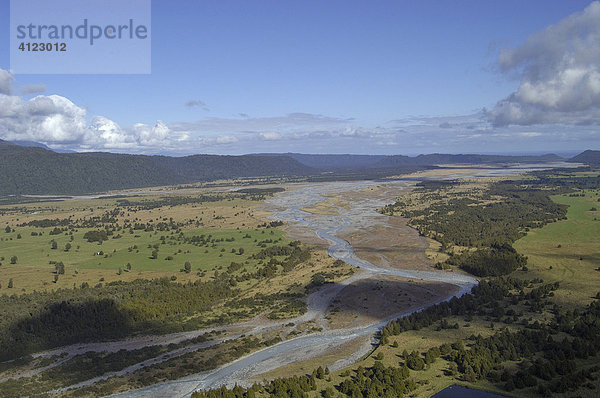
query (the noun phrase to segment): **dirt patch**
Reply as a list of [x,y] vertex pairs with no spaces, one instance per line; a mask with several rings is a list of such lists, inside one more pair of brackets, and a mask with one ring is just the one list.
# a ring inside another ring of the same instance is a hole
[[425,305],[436,302],[458,291],[456,286],[449,284],[423,281],[387,276],[377,276],[375,277],[355,282],[344,288],[332,303],[327,312],[326,316],[332,329],[356,327],[364,325],[399,314],[407,313],[421,308]]
[[330,246],[328,242],[318,237],[313,229],[297,224],[288,224],[279,228],[285,231],[284,232],[287,239],[294,240],[298,240],[306,244],[310,245],[314,245],[321,249],[326,249]]
[[395,216],[382,220],[382,224],[360,230],[353,230],[345,231],[339,236],[349,242],[358,257],[369,262],[378,267],[389,268],[426,270],[431,270],[434,264],[433,260],[424,254],[429,247],[429,242],[414,229],[406,225],[407,219]]

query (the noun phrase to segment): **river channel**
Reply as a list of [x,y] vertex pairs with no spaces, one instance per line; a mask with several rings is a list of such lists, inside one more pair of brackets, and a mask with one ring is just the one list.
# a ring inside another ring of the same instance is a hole
[[[380,268],[356,256],[350,244],[338,236],[343,229],[369,227],[383,222],[386,216],[377,213],[377,209],[393,201],[394,197],[362,196],[332,214],[317,214],[303,210],[336,195],[358,192],[382,183],[371,181],[351,181],[308,184],[284,191],[267,200],[265,208],[273,213],[269,219],[285,221],[289,225],[309,229],[329,244],[327,254],[362,270],[344,283],[326,286],[309,296],[307,313],[291,321],[302,322],[323,317],[332,300],[348,283],[368,278],[391,276],[452,284],[458,287],[454,294],[437,301],[447,300],[468,293],[477,282],[476,278],[460,273],[411,270],[409,265],[404,270],[401,265],[395,268]],[[294,362],[321,356],[352,340],[362,336],[366,338],[373,335],[391,320],[421,310],[428,305],[359,327],[323,331],[290,339],[248,355],[216,369],[119,395],[123,397],[142,396],[189,396],[193,391],[223,386],[248,385],[251,378]],[[409,183],[405,181],[385,182],[386,187],[401,192]],[[336,364],[329,364],[331,370],[351,364],[343,361]],[[352,356],[353,361],[361,356]]]

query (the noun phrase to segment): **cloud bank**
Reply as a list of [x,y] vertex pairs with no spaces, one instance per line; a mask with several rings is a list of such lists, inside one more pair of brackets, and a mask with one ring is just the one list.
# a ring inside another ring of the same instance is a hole
[[12,86],[14,79],[12,75],[7,71],[0,68],[0,94],[10,95],[12,91]]
[[574,14],[543,30],[528,37],[524,44],[515,48],[501,50],[497,60],[497,65],[501,72],[520,79],[520,84],[517,90],[497,104],[487,115],[493,126],[528,125],[547,123],[561,123],[583,125],[600,123],[600,2],[593,2],[581,12]]

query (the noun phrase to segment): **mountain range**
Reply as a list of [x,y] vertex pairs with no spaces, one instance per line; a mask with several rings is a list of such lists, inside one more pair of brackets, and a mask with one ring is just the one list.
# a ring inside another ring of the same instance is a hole
[[120,189],[179,184],[224,179],[251,177],[314,177],[334,173],[376,172],[391,175],[403,171],[430,167],[441,164],[534,163],[556,161],[570,161],[594,164],[600,164],[600,151],[585,151],[569,160],[553,154],[538,156],[463,155],[433,154],[411,157],[400,155],[321,155],[292,153],[270,154],[256,154],[236,156],[222,155],[195,155],[180,157],[121,154],[102,152],[74,153],[57,153],[42,144],[28,142],[21,145],[0,140],[0,195],[31,194],[78,194]]

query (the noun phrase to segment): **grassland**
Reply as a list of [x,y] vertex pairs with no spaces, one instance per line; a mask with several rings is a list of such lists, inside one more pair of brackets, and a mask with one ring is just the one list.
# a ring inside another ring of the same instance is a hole
[[[69,287],[84,280],[92,282],[154,277],[160,275],[176,276],[178,281],[211,280],[225,271],[231,262],[239,262],[248,274],[264,266],[266,262],[254,257],[262,249],[289,244],[278,229],[263,225],[264,221],[258,217],[257,201],[237,197],[208,203],[146,209],[140,207],[125,209],[116,222],[123,229],[114,231],[121,238],[91,243],[82,238],[85,232],[99,228],[75,228],[50,237],[50,229],[18,226],[33,219],[41,219],[58,214],[75,219],[88,219],[115,206],[117,199],[103,199],[90,211],[90,201],[73,204],[58,203],[34,204],[26,211],[6,210],[1,220],[11,228],[9,233],[0,228],[0,245],[3,264],[0,268],[1,293],[20,293],[22,289],[53,289],[59,286]],[[317,381],[317,390],[309,393],[310,397],[322,396],[326,388],[338,385],[360,367],[372,367],[377,360],[387,366],[401,367],[407,362],[404,352],[414,352],[423,359],[427,350],[460,341],[469,349],[481,337],[491,336],[501,330],[513,332],[532,329],[532,323],[549,324],[555,314],[555,303],[561,309],[581,309],[595,299],[600,280],[600,254],[599,249],[600,233],[599,190],[585,190],[551,197],[554,202],[569,206],[566,219],[527,231],[527,235],[513,244],[519,253],[528,256],[527,269],[519,269],[511,274],[511,278],[531,280],[543,279],[544,283],[560,282],[560,288],[542,296],[540,300],[505,298],[499,303],[482,306],[480,313],[447,316],[444,320],[449,327],[438,321],[429,326],[391,336],[366,357],[351,367],[334,372]],[[303,295],[315,272],[328,273],[333,281],[346,277],[348,270],[345,266],[335,265],[324,251],[312,251],[310,260],[298,265],[289,274],[279,272],[265,279],[240,281],[237,303],[250,298],[251,303],[245,310],[248,315],[255,315],[256,294],[271,295],[288,293]],[[171,378],[184,372],[194,372],[212,367],[236,356],[231,353],[233,343],[192,354],[175,361],[124,377],[108,380],[84,392],[89,395],[112,392]],[[488,379],[470,380],[455,370],[456,363],[443,356],[427,364],[423,370],[410,370],[410,377],[418,382],[410,397],[427,397],[451,384],[462,384],[508,396],[540,396],[533,387],[506,392],[500,380],[493,382]],[[422,206],[440,199],[445,201],[457,196],[479,199],[493,181],[484,179],[480,185],[475,180],[426,203],[413,202],[413,206]],[[266,377],[308,373],[319,364],[317,359],[288,366],[270,373]],[[173,222],[169,230],[134,230],[132,234],[123,224],[135,218],[144,225]],[[597,397],[600,379],[596,379],[577,390],[555,396]],[[504,361],[503,369],[514,373],[531,365],[534,357],[518,361]],[[298,309],[279,304],[269,309],[274,317],[298,315]],[[54,267],[49,261],[63,261],[67,272],[55,284],[52,280]],[[322,360],[335,360],[359,346],[358,340]],[[598,364],[597,357],[576,360],[577,368],[588,369]],[[211,235],[210,241],[200,246],[186,242],[191,236]],[[226,316],[230,308],[223,305],[212,310],[211,317]],[[191,273],[180,272],[186,260],[193,264]],[[6,288],[7,278],[14,271],[14,288]],[[470,248],[455,246],[446,249],[458,253]],[[543,282],[536,281],[523,289],[526,293]],[[481,204],[498,203],[502,198],[491,198]],[[68,253],[60,248],[71,241],[72,247]],[[160,256],[151,259],[156,244]],[[19,257],[16,264],[9,264],[12,255]],[[37,278],[41,283],[28,285],[28,280]],[[57,242],[58,249],[51,249],[51,238]],[[240,277],[244,271],[239,269],[231,273]],[[126,273],[124,265],[132,263],[132,269]],[[252,344],[253,350],[266,343]],[[325,212],[327,208],[315,208],[314,211]],[[94,255],[99,248],[106,254]],[[43,236],[30,236],[43,230]],[[435,256],[434,243],[429,254]],[[40,252],[30,254],[30,247]],[[274,256],[275,260],[282,261],[284,257]],[[299,331],[308,325],[297,325]],[[567,335],[558,334],[557,341]],[[518,288],[513,294],[519,296]]]
[[[249,262],[244,265],[250,271],[256,269],[258,261],[247,260],[264,247],[289,243],[278,229],[256,228],[264,222],[259,215],[254,215],[261,201],[230,194],[217,201],[203,201],[152,208],[151,203],[162,200],[165,195],[155,194],[126,196],[138,206],[123,206],[121,198],[82,199],[54,202],[46,202],[0,207],[0,293],[27,292],[78,286],[85,282],[91,285],[118,280],[127,281],[139,278],[176,277],[181,281],[196,280],[200,271],[205,279],[227,267],[232,262]],[[70,225],[57,234],[51,235],[55,227],[33,227],[28,225],[39,220],[68,220]],[[105,228],[114,228],[114,233],[102,242],[89,242],[84,238],[85,232],[101,230]],[[118,207],[122,211],[107,222],[98,222],[93,229],[78,226],[103,217]],[[203,235],[211,242],[201,247],[184,239]],[[54,282],[55,265],[58,261],[65,265],[65,273]],[[176,193],[169,197],[194,198],[194,193]],[[192,265],[191,273],[180,273],[187,261]],[[136,224],[144,229],[125,228],[126,224]],[[161,231],[157,225],[168,223],[169,227]],[[155,247],[159,248],[157,258],[151,258]],[[14,281],[12,290],[7,290],[10,279]],[[12,256],[17,256],[16,264],[11,264]],[[138,204],[146,204],[147,209]],[[203,192],[199,195],[212,195]],[[8,226],[11,232],[4,231]]]
[[[1,232],[2,271],[0,275],[1,291],[7,288],[8,282],[11,277],[15,287],[22,291],[40,290],[46,287],[67,287],[74,282],[79,286],[82,282],[98,283],[103,277],[105,281],[177,275],[179,277],[186,261],[191,263],[193,272],[213,272],[224,269],[232,262],[243,262],[262,249],[258,242],[270,241],[260,245],[269,246],[289,243],[283,237],[281,232],[273,229],[252,230],[220,229],[213,228],[187,229],[181,234],[158,232],[141,232],[137,231],[133,234],[125,233],[118,239],[113,238],[99,244],[95,242],[89,242],[82,237],[86,232],[95,229],[78,229],[72,235],[68,232],[53,236],[48,236],[49,227],[41,236],[31,236],[31,232],[40,233],[40,228],[17,228],[12,233]],[[183,239],[201,235],[210,236],[215,242],[202,247],[189,243],[185,243]],[[62,262],[65,266],[65,277],[58,278],[60,283],[53,283],[56,262]],[[256,269],[258,261],[249,261],[246,265],[249,271]],[[152,259],[152,253],[158,244],[158,258]],[[17,256],[17,264],[10,264],[11,256]],[[57,249],[52,249],[52,242],[57,242]],[[69,252],[64,249],[67,244],[71,245]],[[191,278],[183,276],[183,281]],[[19,234],[23,237],[17,240]]]
[[560,281],[561,287],[553,299],[557,304],[564,305],[570,308],[577,308],[590,302],[600,290],[600,226],[600,211],[591,209],[600,207],[600,191],[592,190],[581,194],[586,196],[556,195],[552,197],[555,202],[568,205],[567,219],[550,224],[542,228],[529,231],[527,235],[515,243],[514,247],[521,253],[528,257],[528,277],[534,276],[539,277],[547,281]]

